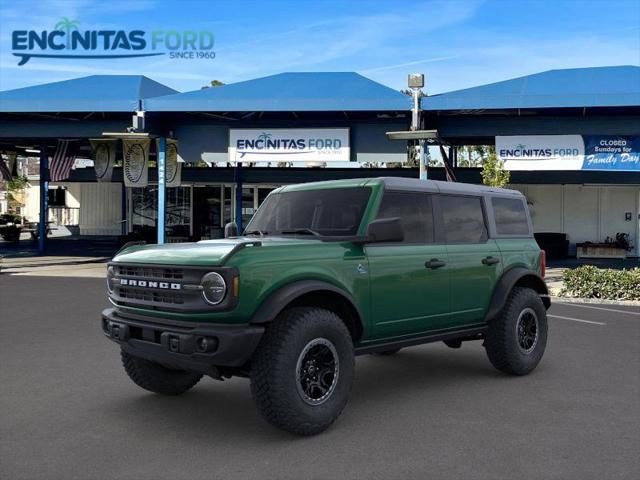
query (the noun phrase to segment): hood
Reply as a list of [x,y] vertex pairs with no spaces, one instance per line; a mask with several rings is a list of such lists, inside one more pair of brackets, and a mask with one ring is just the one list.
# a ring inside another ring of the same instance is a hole
[[197,266],[216,266],[223,265],[227,257],[237,245],[249,242],[261,242],[262,247],[316,243],[320,243],[319,240],[303,238],[268,237],[260,238],[252,236],[212,240],[208,240],[191,243],[183,243],[159,245],[138,245],[127,248],[113,257],[113,262],[151,264]]

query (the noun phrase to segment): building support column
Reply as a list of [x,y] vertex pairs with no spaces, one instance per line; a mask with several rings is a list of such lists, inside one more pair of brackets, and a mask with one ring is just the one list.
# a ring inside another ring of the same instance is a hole
[[49,171],[48,158],[46,150],[46,144],[43,143],[40,147],[39,185],[40,197],[40,206],[38,232],[38,250],[40,255],[44,255],[46,252],[47,228],[48,224],[48,191]]
[[420,139],[419,142],[419,163],[420,161],[419,178],[422,180],[428,180],[428,147],[424,139]]
[[166,207],[166,172],[165,168],[166,162],[166,138],[161,136],[158,140],[157,165],[158,179],[157,224],[157,243],[160,245],[165,243],[165,229]]
[[243,231],[242,219],[242,202],[243,198],[242,171],[242,163],[237,161],[234,173],[234,180],[236,185],[235,206],[235,222],[237,226],[239,234]]

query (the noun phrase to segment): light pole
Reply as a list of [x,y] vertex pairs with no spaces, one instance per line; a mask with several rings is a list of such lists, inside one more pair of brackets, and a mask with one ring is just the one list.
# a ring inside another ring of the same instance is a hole
[[[424,86],[424,74],[415,73],[408,75],[408,87],[411,89],[413,101],[411,130],[414,131],[419,130],[420,97],[422,92],[421,90]],[[427,180],[426,150],[424,139],[419,139],[418,153],[419,161],[419,179]]]

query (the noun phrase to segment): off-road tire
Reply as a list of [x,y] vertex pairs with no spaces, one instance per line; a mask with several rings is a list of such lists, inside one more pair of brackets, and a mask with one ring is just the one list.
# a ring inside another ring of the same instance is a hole
[[202,374],[191,372],[170,369],[154,362],[131,355],[121,349],[121,357],[124,368],[129,377],[134,383],[142,388],[155,393],[172,396],[182,394],[197,384],[202,377]]
[[395,349],[391,349],[382,351],[374,352],[373,355],[382,356],[389,356],[394,355],[400,351],[402,349],[400,348],[393,348]]
[[[343,321],[333,312],[319,308],[309,307],[296,307],[284,311],[271,323],[267,325],[265,333],[251,361],[250,377],[252,394],[259,412],[269,423],[285,431],[304,436],[317,434],[328,428],[340,415],[346,404],[353,380],[354,364],[354,351],[352,338]],[[307,345],[319,339],[328,340],[333,346],[337,355],[337,373],[335,384],[321,404],[310,405],[299,391],[300,380],[297,368]]]
[[[489,360],[496,369],[509,374],[518,375],[526,375],[536,368],[542,357],[546,347],[548,330],[546,310],[538,294],[531,289],[515,287],[511,293],[502,311],[497,317],[490,321],[485,343],[486,350]],[[521,314],[527,310],[535,313],[537,320],[537,339],[529,352],[525,352],[519,343],[518,330],[518,321]]]

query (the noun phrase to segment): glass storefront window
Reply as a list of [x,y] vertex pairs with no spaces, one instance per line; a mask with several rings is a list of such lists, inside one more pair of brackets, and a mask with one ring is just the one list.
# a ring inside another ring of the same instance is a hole
[[255,210],[254,201],[254,188],[242,188],[242,225],[246,226],[253,216]]
[[[188,239],[190,235],[191,215],[191,187],[186,186],[166,189],[166,214],[165,223],[167,236],[176,237],[180,240]],[[155,231],[157,224],[157,186],[150,186],[146,188],[131,188],[131,207],[132,215],[131,222],[133,231],[145,233],[152,235],[151,231]]]
[[[168,188],[166,194],[166,231],[167,241],[180,241],[223,238],[224,234],[224,225],[235,220],[235,187],[231,185],[198,185],[173,188]],[[149,241],[155,241],[157,220],[157,186],[151,185],[146,188],[132,188],[130,196],[131,200],[131,230],[140,233]],[[246,226],[253,216],[255,211],[276,186],[264,186],[246,185],[242,191],[242,211],[243,225]]]
[[223,234],[222,225],[223,225],[221,216],[222,212],[221,206],[222,204],[222,187],[218,186],[203,186],[194,188],[193,207],[193,229],[196,240],[201,239],[209,239],[222,238]]
[[157,187],[151,187],[145,188],[131,188],[131,201],[132,217],[131,221],[134,231],[143,227],[155,227],[157,218]]
[[165,220],[167,237],[175,237],[175,241],[188,241],[190,236],[191,214],[191,187],[177,187],[173,188],[167,188],[166,193],[166,218]]

